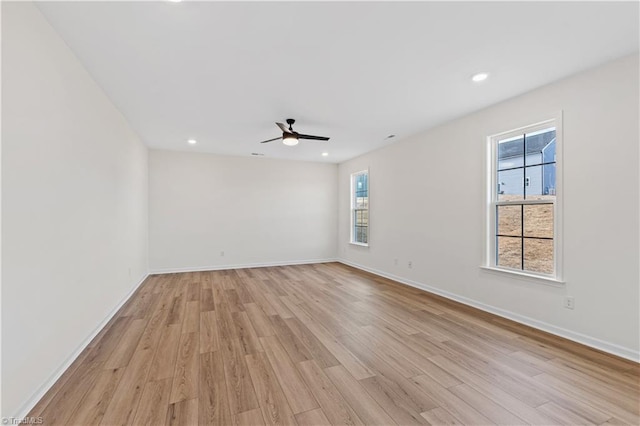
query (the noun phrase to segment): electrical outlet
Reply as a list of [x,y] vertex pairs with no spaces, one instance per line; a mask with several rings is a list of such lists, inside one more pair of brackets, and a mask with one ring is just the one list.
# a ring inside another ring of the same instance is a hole
[[224,257],[225,256],[225,252],[223,251],[221,251],[220,254],[221,257]]
[[394,265],[397,266],[398,264],[398,259],[394,259]]
[[564,306],[565,308],[573,310],[575,306],[575,302],[573,297],[567,296],[564,299]]
[[408,261],[408,268],[411,269],[412,269],[412,261]]

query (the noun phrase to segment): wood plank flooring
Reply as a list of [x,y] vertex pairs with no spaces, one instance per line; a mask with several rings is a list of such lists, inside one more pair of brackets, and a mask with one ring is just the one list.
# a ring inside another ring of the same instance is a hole
[[640,399],[639,365],[338,263],[159,275],[149,278],[28,415],[42,417],[46,425],[231,425],[298,424],[303,425],[516,424],[640,424]]

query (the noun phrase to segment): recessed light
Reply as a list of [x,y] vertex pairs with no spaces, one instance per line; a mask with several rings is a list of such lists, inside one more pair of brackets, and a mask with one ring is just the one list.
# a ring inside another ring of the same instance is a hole
[[178,3],[182,1],[183,0],[168,0],[169,2]]
[[489,75],[488,73],[478,73],[474,75],[471,78],[473,82],[479,82],[483,81],[487,79]]
[[329,153],[327,152],[323,152],[321,155],[325,157],[329,155]]
[[192,145],[194,145],[198,142],[194,139],[188,139],[188,141],[187,142]]

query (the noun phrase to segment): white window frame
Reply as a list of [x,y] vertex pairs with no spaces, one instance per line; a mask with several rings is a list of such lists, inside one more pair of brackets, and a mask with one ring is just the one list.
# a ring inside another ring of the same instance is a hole
[[[562,112],[558,112],[544,120],[508,131],[495,134],[487,137],[486,201],[485,212],[486,221],[485,248],[485,262],[482,268],[489,270],[514,276],[533,279],[552,284],[564,284],[562,269],[563,263],[562,238],[563,234],[562,207],[564,194],[563,181],[563,145]],[[497,265],[496,252],[496,210],[498,205],[515,205],[548,204],[549,200],[498,201],[497,175],[497,149],[499,141],[520,135],[545,129],[554,126],[556,130],[556,197],[553,201],[554,223],[554,233],[553,237],[554,247],[554,274],[548,274],[531,271],[510,268]]]
[[[366,247],[369,247],[370,231],[370,178],[369,169],[366,169],[355,172],[350,175],[350,244]],[[367,243],[355,241],[354,229],[355,225],[354,220],[356,208],[355,203],[355,185],[356,177],[363,174],[367,174],[367,209],[357,209],[360,210],[367,210],[367,224],[366,237]]]

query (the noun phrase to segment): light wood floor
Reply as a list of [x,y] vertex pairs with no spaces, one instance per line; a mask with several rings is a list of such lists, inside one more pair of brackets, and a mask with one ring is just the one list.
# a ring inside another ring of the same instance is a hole
[[338,264],[310,265],[150,276],[138,291],[29,414],[43,417],[45,424],[85,425],[242,424],[404,424],[639,424],[639,370],[638,365],[376,276]]

